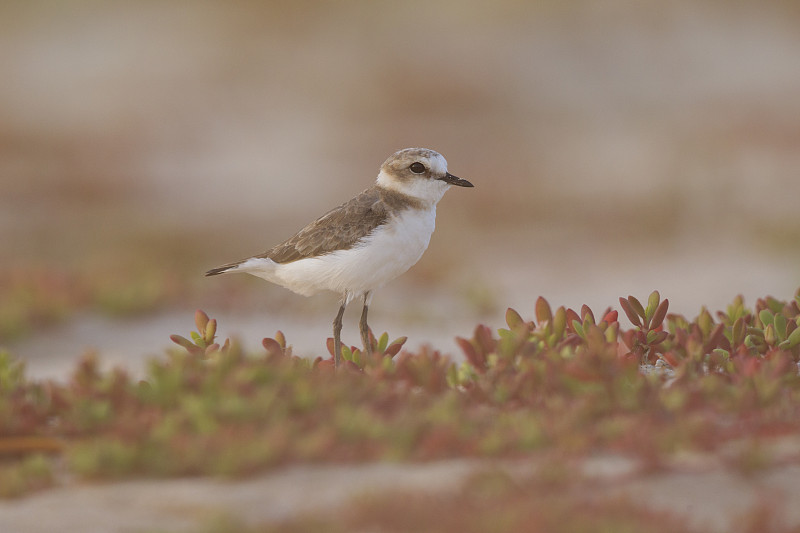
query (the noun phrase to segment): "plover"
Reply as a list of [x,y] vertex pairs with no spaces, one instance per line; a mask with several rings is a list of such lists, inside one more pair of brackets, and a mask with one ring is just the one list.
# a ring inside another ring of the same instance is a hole
[[446,159],[435,151],[422,148],[407,148],[392,155],[382,164],[375,184],[348,201],[323,215],[287,240],[258,255],[209,270],[206,276],[230,272],[243,272],[265,279],[307,297],[326,289],[341,294],[341,305],[333,323],[334,343],[334,363],[338,368],[341,358],[341,334],[343,314],[347,305],[356,298],[364,298],[359,328],[365,351],[371,353],[367,315],[373,291],[406,271],[418,261],[428,246],[435,224],[436,205],[450,186],[473,187],[471,182],[448,173]]

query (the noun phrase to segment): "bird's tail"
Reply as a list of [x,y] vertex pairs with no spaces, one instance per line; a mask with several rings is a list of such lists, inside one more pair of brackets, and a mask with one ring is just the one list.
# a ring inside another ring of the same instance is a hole
[[205,276],[212,276],[217,275],[231,271],[237,269],[242,262],[241,260],[237,262],[228,264],[208,270],[205,274]]

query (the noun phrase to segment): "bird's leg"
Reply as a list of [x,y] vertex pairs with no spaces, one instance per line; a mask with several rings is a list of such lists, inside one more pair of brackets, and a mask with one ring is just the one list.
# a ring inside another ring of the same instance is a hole
[[359,325],[360,332],[362,341],[366,355],[370,357],[372,356],[372,347],[369,335],[369,328],[367,323],[367,319],[370,296],[370,292],[369,291],[364,294],[364,301],[362,313]]
[[333,323],[334,343],[334,365],[336,369],[340,366],[342,349],[341,340],[342,321],[346,305],[346,299],[343,298],[339,311]]

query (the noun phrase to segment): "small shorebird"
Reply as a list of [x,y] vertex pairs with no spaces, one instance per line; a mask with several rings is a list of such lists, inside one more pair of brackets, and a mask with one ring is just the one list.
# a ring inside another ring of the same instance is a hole
[[352,199],[327,213],[308,225],[291,238],[261,254],[209,270],[206,276],[230,272],[244,272],[257,276],[308,297],[324,289],[341,294],[341,305],[333,323],[334,343],[334,363],[337,368],[340,362],[342,318],[347,305],[356,298],[363,298],[363,307],[359,327],[366,353],[371,353],[367,315],[373,291],[406,271],[418,261],[428,246],[435,224],[436,205],[450,186],[473,187],[472,183],[448,173],[446,159],[436,151],[420,148],[408,148],[395,153],[382,164],[375,184]]

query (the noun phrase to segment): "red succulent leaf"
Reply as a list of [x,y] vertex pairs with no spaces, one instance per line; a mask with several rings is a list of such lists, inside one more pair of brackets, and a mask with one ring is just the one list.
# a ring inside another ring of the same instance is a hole
[[628,301],[628,300],[623,298],[619,298],[620,305],[631,323],[635,326],[641,326],[642,324],[641,319],[634,309]]
[[407,337],[400,337],[387,347],[384,354],[390,357],[393,357],[398,354],[407,340]]
[[283,352],[282,348],[278,341],[274,339],[270,338],[264,338],[262,341],[262,345],[266,350],[270,354],[276,354],[274,355],[282,354]]
[[664,331],[659,331],[655,336],[653,340],[649,343],[651,346],[655,346],[661,344],[668,337],[669,333]]
[[213,343],[205,348],[205,352],[206,354],[210,354],[212,353],[220,350],[220,345],[217,343]]
[[709,335],[709,337],[704,346],[704,350],[708,352],[716,348],[720,347],[720,342],[724,335],[724,324],[721,323],[716,325]]
[[780,349],[776,349],[767,353],[765,357],[770,363],[770,377],[777,378],[787,373],[797,374],[797,366],[789,353]]
[[331,357],[335,357],[334,350],[334,340],[331,336],[326,339],[326,346]]
[[581,308],[581,321],[585,323],[587,316],[590,318],[591,323],[595,324],[595,320],[594,315],[590,308],[586,305],[584,304]]
[[600,380],[600,378],[596,373],[591,371],[586,365],[573,361],[572,361],[564,366],[564,373],[569,376],[583,382],[595,382]]
[[341,367],[345,370],[351,373],[355,374],[359,374],[363,373],[362,369],[357,365],[351,361],[347,360],[343,360],[341,363]]
[[197,327],[198,332],[202,333],[205,332],[207,325],[209,321],[209,316],[202,310],[198,309],[195,313],[195,323]]
[[661,355],[663,358],[671,367],[675,368],[679,366],[681,361],[673,351],[669,351]]
[[323,359],[319,357],[314,361],[313,365],[313,369],[314,368],[324,372],[334,372],[335,368],[335,364],[333,359]]
[[610,310],[605,313],[601,322],[605,322],[610,325],[618,321],[618,311],[614,310]]
[[487,326],[481,324],[476,327],[474,337],[478,345],[484,354],[494,353],[496,347],[496,340],[492,336],[492,330]]
[[669,299],[664,299],[659,305],[656,310],[650,323],[650,329],[660,328],[667,314],[669,303]]
[[575,330],[573,326],[573,322],[583,323],[582,322],[579,315],[571,308],[566,310],[566,318],[567,330],[575,334]]
[[633,348],[634,344],[634,338],[636,331],[634,330],[625,330],[621,335],[622,340],[625,345],[629,350]]
[[483,373],[486,369],[486,359],[483,354],[478,354],[474,347],[470,341],[461,337],[456,337],[456,341],[468,361],[478,372]]
[[203,349],[181,335],[174,334],[169,337],[171,341],[186,349],[189,353],[194,354],[198,354],[203,352]]
[[757,373],[761,366],[762,360],[748,355],[743,356],[738,354],[733,359],[735,369],[738,375],[742,377],[752,377]]

